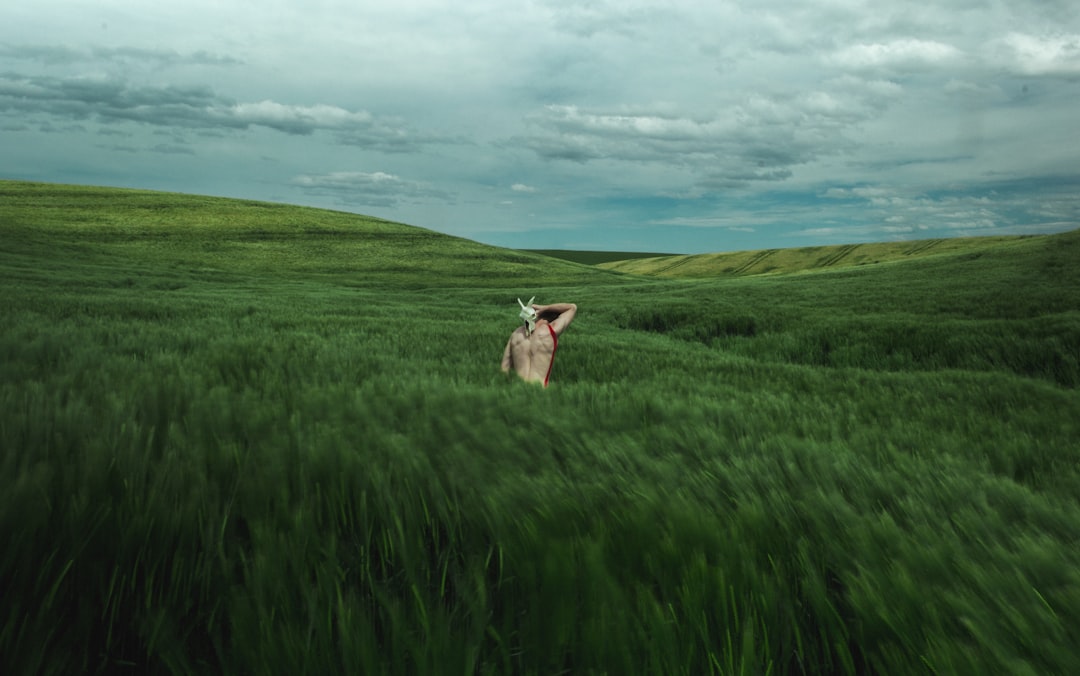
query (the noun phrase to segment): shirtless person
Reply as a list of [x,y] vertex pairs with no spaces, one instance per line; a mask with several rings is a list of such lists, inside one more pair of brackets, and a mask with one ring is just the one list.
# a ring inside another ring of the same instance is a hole
[[532,305],[532,298],[527,306],[519,301],[522,309],[519,315],[523,322],[510,336],[504,351],[501,366],[503,372],[508,373],[512,370],[525,380],[531,382],[538,382],[547,388],[559,337],[572,321],[576,313],[577,307],[574,303],[563,303],[547,305]]

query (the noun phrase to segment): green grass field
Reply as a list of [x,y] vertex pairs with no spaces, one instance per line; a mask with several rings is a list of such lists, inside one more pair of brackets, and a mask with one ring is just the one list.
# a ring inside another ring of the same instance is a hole
[[[643,277],[496,248],[361,216],[272,204],[114,189],[0,182],[0,662],[4,674],[138,673],[423,674],[1070,674],[1080,662],[1080,231],[965,248],[959,240],[944,254],[807,274],[698,279]],[[522,297],[578,303],[579,315],[562,339],[548,390],[503,377],[497,365]]]

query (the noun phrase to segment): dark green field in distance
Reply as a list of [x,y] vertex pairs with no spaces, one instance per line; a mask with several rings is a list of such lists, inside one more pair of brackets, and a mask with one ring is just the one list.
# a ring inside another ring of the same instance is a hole
[[[912,242],[892,259],[875,246],[755,252],[720,265],[747,272],[665,278],[658,268],[638,274],[494,247],[360,215],[279,204],[156,192],[0,181],[0,672],[7,674],[221,673],[226,674],[1074,674],[1080,657],[1080,231],[1015,239]],[[577,303],[577,317],[560,339],[550,389],[540,389],[499,372],[502,347],[519,322],[517,297]]]

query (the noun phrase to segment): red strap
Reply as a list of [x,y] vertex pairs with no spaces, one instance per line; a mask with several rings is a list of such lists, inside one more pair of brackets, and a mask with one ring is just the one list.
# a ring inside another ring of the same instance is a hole
[[554,343],[551,360],[544,382],[544,387],[547,387],[554,360],[554,354],[558,344],[558,340],[557,335],[551,325],[547,324]]

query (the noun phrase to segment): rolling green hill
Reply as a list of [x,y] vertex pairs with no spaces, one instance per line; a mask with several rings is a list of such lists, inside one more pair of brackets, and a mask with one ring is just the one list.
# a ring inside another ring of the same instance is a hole
[[1028,236],[985,237],[919,240],[915,241],[825,246],[687,255],[636,256],[632,259],[601,261],[597,266],[604,269],[632,274],[671,278],[716,278],[768,274],[788,274],[807,271],[879,264],[928,256],[957,254],[970,255],[989,249],[1014,246],[1022,243]]
[[[1080,651],[1080,231],[973,248],[970,242],[941,242],[942,255],[908,256],[882,265],[827,266],[815,273],[688,279],[633,275],[492,247],[362,216],[288,206],[142,191],[0,182],[0,663],[5,674],[134,673],[311,674],[741,674],[1074,673]],[[542,389],[499,373],[499,358],[523,297],[574,302],[579,314],[560,340],[550,388]]]
[[538,286],[598,279],[597,271],[533,254],[494,247],[416,227],[353,214],[271,203],[134,190],[0,181],[0,233],[10,255],[52,250],[68,264],[110,264],[123,259],[126,268],[148,274],[193,274],[208,278],[252,274],[299,279],[334,278],[343,283],[371,286],[420,284],[435,259],[440,273],[439,285],[467,286],[495,278],[517,278]]

